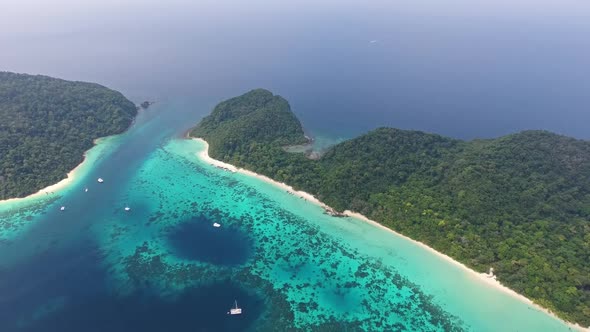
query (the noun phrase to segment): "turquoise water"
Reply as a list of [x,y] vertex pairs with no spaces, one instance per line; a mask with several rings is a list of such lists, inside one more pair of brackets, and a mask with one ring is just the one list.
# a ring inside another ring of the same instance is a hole
[[[488,286],[472,275],[412,242],[357,219],[329,217],[320,208],[259,179],[218,169],[199,160],[196,154],[204,148],[198,141],[182,139],[183,131],[209,110],[194,103],[168,101],[160,103],[141,114],[132,128],[125,134],[104,140],[89,152],[86,163],[71,186],[50,196],[0,205],[0,331],[222,331],[261,330],[284,331],[292,329],[327,331],[365,330],[376,331],[568,331],[564,323]],[[235,301],[243,308],[244,315],[234,317],[226,314]],[[97,184],[97,177],[104,177],[105,183]]]

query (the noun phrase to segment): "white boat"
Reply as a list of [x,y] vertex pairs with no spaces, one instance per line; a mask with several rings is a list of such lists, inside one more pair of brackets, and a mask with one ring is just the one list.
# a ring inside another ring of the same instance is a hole
[[124,210],[126,211],[130,211],[131,210],[130,207],[125,207]]
[[85,192],[88,192],[88,188],[85,188]]
[[65,210],[65,206],[61,206],[60,210],[63,211]]
[[219,228],[221,225],[218,223],[213,223],[213,227]]
[[99,183],[103,183],[105,181],[101,178],[97,178],[99,179],[97,180]]
[[237,303],[237,299],[235,302],[235,308],[231,308],[228,314],[233,315],[237,315],[242,314],[242,309],[238,307]]

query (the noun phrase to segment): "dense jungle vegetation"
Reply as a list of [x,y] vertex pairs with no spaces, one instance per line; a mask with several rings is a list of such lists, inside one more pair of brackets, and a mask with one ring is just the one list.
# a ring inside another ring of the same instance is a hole
[[265,175],[311,193],[337,210],[352,209],[392,229],[428,245],[481,272],[493,266],[500,281],[567,320],[590,327],[590,142],[566,137],[544,131],[527,131],[494,139],[463,141],[422,132],[380,128],[354,139],[336,145],[318,160],[310,160],[302,153],[286,153],[282,146],[306,142],[301,125],[284,99],[268,91],[259,89],[221,103],[190,133],[195,137],[201,137],[209,142],[212,157]]
[[137,113],[136,106],[119,93],[97,84],[67,81],[50,77],[0,72],[0,199],[26,196],[61,180],[83,160],[84,152],[92,147],[95,139],[123,132],[129,127]]

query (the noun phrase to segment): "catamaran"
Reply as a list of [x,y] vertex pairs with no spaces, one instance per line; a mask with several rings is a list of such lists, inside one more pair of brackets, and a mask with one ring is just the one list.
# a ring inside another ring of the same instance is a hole
[[103,183],[105,181],[101,178],[97,178],[99,179],[97,180],[99,183]]
[[213,227],[218,228],[221,226],[220,224],[215,222],[214,224],[213,222]]
[[237,302],[237,300],[235,300],[235,308],[231,308],[228,314],[233,315],[237,315],[242,314],[242,309],[238,307]]

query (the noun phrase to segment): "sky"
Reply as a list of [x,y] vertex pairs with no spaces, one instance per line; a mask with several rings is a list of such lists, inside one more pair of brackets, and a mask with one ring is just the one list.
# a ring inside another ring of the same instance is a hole
[[130,96],[153,96],[157,98],[192,95],[218,100],[258,87],[267,87],[285,96],[308,126],[326,130],[328,120],[336,127],[331,134],[349,136],[383,125],[434,132],[461,138],[493,137],[523,129],[545,129],[590,140],[590,9],[590,3],[582,0],[468,1],[464,0],[340,1],[165,1],[55,1],[25,0],[0,2],[0,70],[50,75],[67,79],[94,81],[119,90]]

